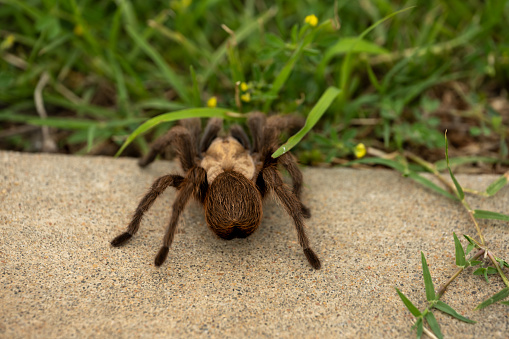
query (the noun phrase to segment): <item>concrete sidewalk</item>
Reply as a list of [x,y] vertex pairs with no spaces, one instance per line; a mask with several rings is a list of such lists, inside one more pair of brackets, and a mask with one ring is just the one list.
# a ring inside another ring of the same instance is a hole
[[[111,248],[109,241],[124,230],[139,200],[156,177],[179,170],[174,162],[158,161],[145,170],[138,168],[135,159],[122,159],[0,152],[0,338],[101,337],[282,337],[286,338],[389,337],[414,337],[412,318],[394,290],[397,286],[422,311],[426,300],[421,268],[421,251],[426,255],[436,289],[455,272],[453,233],[475,235],[475,228],[461,206],[428,190],[393,171],[305,168],[303,200],[311,209],[313,217],[306,222],[311,243],[322,262],[322,270],[316,271],[309,266],[298,243],[293,224],[282,208],[269,199],[264,206],[264,217],[260,229],[248,238],[226,241],[216,238],[206,225],[201,207],[192,202],[183,214],[176,237],[167,260],[160,269],[153,266],[153,261],[161,242],[175,192],[171,188],[157,201],[142,223],[139,233],[123,248]],[[504,287],[501,279],[493,276],[489,285],[470,268],[453,282],[442,299],[462,314],[478,322],[472,326],[435,311],[445,337],[509,337],[509,307],[497,304],[480,311],[473,311],[473,307]],[[509,258],[509,224],[497,221],[480,221],[481,226],[492,250],[500,256]],[[473,208],[509,213],[509,187],[505,187],[493,198],[468,197]],[[459,181],[466,187],[483,190],[496,176],[459,176]]]

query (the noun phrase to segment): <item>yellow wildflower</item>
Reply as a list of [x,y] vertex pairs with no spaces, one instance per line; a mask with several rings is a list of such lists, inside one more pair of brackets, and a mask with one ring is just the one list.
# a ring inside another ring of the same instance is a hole
[[0,50],[6,50],[12,47],[15,41],[15,36],[11,34],[10,33],[0,45]]
[[207,106],[210,108],[215,108],[217,105],[217,98],[214,96],[207,100]]
[[82,36],[83,34],[83,27],[79,24],[75,26],[73,31],[76,36]]
[[306,16],[304,22],[314,27],[318,24],[318,18],[313,14],[311,15]]
[[251,93],[244,93],[246,94],[242,94],[240,97],[242,101],[246,102],[250,102],[251,99],[250,94]]
[[242,82],[240,85],[240,89],[245,92],[246,91],[250,88],[249,87],[245,82]]
[[357,144],[354,150],[354,153],[357,158],[361,158],[365,156],[366,154],[366,148],[364,144],[362,143],[358,143],[360,144]]

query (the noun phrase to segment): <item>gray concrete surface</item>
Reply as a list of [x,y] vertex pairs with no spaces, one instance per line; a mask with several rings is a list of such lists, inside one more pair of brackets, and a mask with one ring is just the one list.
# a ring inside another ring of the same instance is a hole
[[[122,159],[0,152],[0,338],[103,337],[280,337],[284,338],[391,337],[414,337],[412,318],[393,289],[396,285],[422,310],[425,305],[425,294],[421,271],[420,251],[426,255],[436,288],[455,272],[452,232],[475,235],[474,227],[460,206],[391,171],[306,168],[303,198],[314,214],[307,222],[312,245],[324,264],[320,272],[311,269],[298,245],[292,221],[272,199],[265,203],[262,227],[249,238],[226,241],[216,238],[206,226],[201,208],[197,203],[190,204],[183,215],[177,235],[166,263],[160,268],[153,267],[153,259],[160,245],[175,193],[171,188],[157,201],[146,217],[137,236],[123,248],[112,248],[108,242],[125,228],[140,198],[155,178],[178,169],[175,163],[159,161],[144,170],[138,168],[134,159]],[[489,285],[469,269],[452,283],[443,300],[462,314],[477,321],[475,325],[465,324],[439,312],[435,312],[445,337],[509,337],[509,307],[498,304],[481,311],[472,311],[476,305],[504,286],[499,278],[492,278]],[[497,221],[482,221],[481,226],[493,252],[509,258],[509,224]],[[509,187],[504,187],[495,198],[469,197],[472,207],[509,213]],[[458,176],[462,184],[474,189],[484,189],[495,176]]]

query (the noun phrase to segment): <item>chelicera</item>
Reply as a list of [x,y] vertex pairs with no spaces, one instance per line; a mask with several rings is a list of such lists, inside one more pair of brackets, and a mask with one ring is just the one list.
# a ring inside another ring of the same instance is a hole
[[[182,120],[180,124],[170,129],[168,133],[155,141],[148,154],[138,162],[141,167],[147,166],[171,144],[186,175],[172,174],[165,175],[155,180],[148,192],[141,200],[126,231],[112,240],[111,244],[116,247],[124,244],[137,232],[143,217],[160,194],[170,186],[177,188],[177,196],[173,204],[170,220],[160,249],[155,258],[155,266],[161,266],[166,259],[175,234],[179,218],[189,200],[194,197],[204,207],[206,222],[213,232],[223,239],[244,238],[253,233],[260,225],[263,213],[262,200],[272,192],[293,220],[296,229],[299,242],[310,265],[317,270],[321,267],[320,261],[310,246],[305,227],[304,218],[310,218],[310,211],[300,200],[303,178],[295,159],[289,152],[277,158],[272,158],[272,154],[278,147],[278,136],[284,130],[296,129],[302,126],[304,120],[292,115],[266,117],[263,113],[250,113],[247,122],[252,138],[252,143],[243,129],[238,125],[233,125],[227,136],[220,136],[222,128],[222,120],[215,118],[210,119],[202,136],[199,118]],[[278,168],[280,164],[286,169],[292,180],[292,188],[284,183]]]

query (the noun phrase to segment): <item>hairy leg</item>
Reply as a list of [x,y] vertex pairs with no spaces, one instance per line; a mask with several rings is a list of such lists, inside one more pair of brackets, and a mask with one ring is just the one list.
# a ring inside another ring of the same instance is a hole
[[266,119],[266,115],[260,112],[255,112],[250,114],[247,120],[247,124],[249,128],[253,142],[252,153],[256,153],[260,152],[262,148],[263,136],[263,130],[265,125]]
[[202,153],[206,151],[209,147],[213,140],[216,139],[221,129],[223,124],[222,119],[216,118],[211,118],[208,122],[202,137],[200,144],[200,152]]
[[319,259],[311,248],[309,242],[305,229],[305,226],[303,220],[303,215],[300,202],[296,195],[292,193],[288,187],[284,183],[280,175],[277,170],[276,166],[270,164],[270,166],[263,168],[259,175],[262,177],[257,180],[263,180],[265,186],[274,192],[276,197],[281,203],[287,212],[292,217],[297,232],[299,243],[303,249],[306,258],[313,268],[320,269],[321,264]]
[[172,144],[180,161],[182,168],[186,172],[195,165],[196,150],[192,145],[192,136],[189,130],[182,126],[175,126],[168,131],[168,132],[153,143],[148,154],[144,157],[140,159],[138,163],[143,168],[155,160],[156,156],[162,152],[170,144]]
[[242,128],[242,127],[236,124],[231,126],[230,131],[231,136],[237,140],[245,149],[249,150],[251,149],[251,145],[248,137],[246,133]]
[[289,153],[285,153],[279,157],[279,161],[284,167],[288,172],[292,180],[293,187],[292,191],[299,200],[301,207],[302,213],[305,218],[310,218],[311,214],[309,208],[304,205],[301,201],[301,195],[303,179],[302,173],[298,167],[297,162],[294,156]]
[[181,175],[166,175],[157,179],[152,185],[148,193],[141,200],[128,226],[127,231],[114,238],[111,242],[113,246],[117,247],[128,241],[138,230],[143,216],[150,208],[159,195],[164,192],[167,187],[171,186],[179,188],[184,179]]
[[200,118],[189,118],[187,119],[181,120],[181,125],[187,129],[190,133],[191,137],[191,142],[197,153],[199,152],[199,148],[201,129],[201,123]]
[[200,194],[198,192],[202,186],[206,183],[207,179],[206,173],[204,169],[200,167],[195,167],[189,171],[187,176],[181,185],[172,207],[172,212],[169,223],[167,227],[165,235],[163,239],[163,244],[155,258],[155,265],[160,266],[163,264],[167,257],[171,245],[173,241],[178,221],[179,218],[191,196]]

